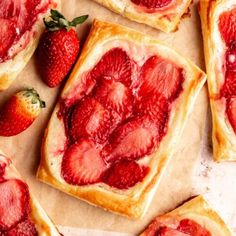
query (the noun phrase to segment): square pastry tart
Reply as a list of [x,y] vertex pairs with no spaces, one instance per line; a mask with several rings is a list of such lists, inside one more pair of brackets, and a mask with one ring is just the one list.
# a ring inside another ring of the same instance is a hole
[[203,196],[198,196],[186,202],[182,205],[174,210],[166,214],[157,217],[147,228],[140,236],[190,236],[233,236],[232,232],[218,214],[218,213],[211,208],[208,203]]
[[40,180],[76,197],[114,212],[136,218],[141,217],[145,212],[152,199],[163,172],[170,158],[179,139],[188,115],[200,90],[204,84],[206,79],[205,74],[191,62],[156,40],[133,30],[114,24],[95,20],[80,57],[59,99],[46,130],[43,142],[41,161],[37,175]]
[[36,1],[28,0],[23,1],[15,0],[0,0],[0,22],[2,26],[0,33],[0,91],[8,88],[12,82],[25,66],[28,62],[33,54],[36,48],[41,34],[44,29],[43,19],[48,13],[51,8],[56,8],[60,7],[60,0],[40,0]]
[[0,150],[0,235],[5,236],[24,236],[28,235],[33,236],[60,236],[60,234],[56,228],[33,195],[30,192],[28,186],[22,179],[17,171],[11,162],[11,160],[4,156],[4,155]]
[[236,160],[236,81],[236,4],[234,0],[213,0],[211,1],[200,1],[199,11],[201,17],[204,42],[205,59],[208,77],[208,83],[210,102],[212,114],[213,130],[212,136],[213,142],[213,149],[214,159],[217,161],[232,160]]
[[188,9],[191,3],[191,0],[94,0],[109,9],[131,20],[141,23],[145,24],[168,33],[177,29],[179,23],[184,13],[188,12]]

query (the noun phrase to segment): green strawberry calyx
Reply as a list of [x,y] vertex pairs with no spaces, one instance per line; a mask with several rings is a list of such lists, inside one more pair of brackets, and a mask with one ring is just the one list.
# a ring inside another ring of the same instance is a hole
[[55,31],[60,29],[65,28],[69,31],[72,27],[76,27],[78,24],[82,24],[88,17],[88,15],[83,15],[75,18],[71,21],[66,20],[66,18],[58,11],[53,9],[52,8],[50,12],[51,14],[48,19],[44,18],[43,20],[46,27],[49,31]]
[[41,99],[37,91],[33,88],[28,88],[23,91],[23,96],[27,98],[31,98],[31,103],[33,104],[37,104],[39,101],[40,105],[40,108],[44,108],[46,107],[46,103],[42,100]]

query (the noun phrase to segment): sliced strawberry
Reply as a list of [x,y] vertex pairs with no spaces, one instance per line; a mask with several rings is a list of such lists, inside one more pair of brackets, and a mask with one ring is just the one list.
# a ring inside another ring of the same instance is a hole
[[4,180],[3,177],[5,173],[6,163],[2,162],[2,164],[0,161],[0,182],[2,182]]
[[183,70],[175,64],[169,60],[156,56],[152,56],[146,61],[142,67],[141,72],[141,80],[140,87],[138,93],[139,96],[142,97],[148,96],[150,94],[163,94],[167,99],[171,101],[178,97],[178,96],[182,90],[182,84],[184,80],[183,74]]
[[236,133],[236,97],[231,97],[231,98],[227,100],[227,105],[226,112],[231,125],[235,133]]
[[103,176],[103,182],[113,187],[120,189],[126,189],[132,187],[139,182],[141,182],[145,176],[146,176],[149,171],[149,168],[138,164],[134,161],[123,160],[123,161],[118,162],[113,165],[107,170]]
[[124,83],[128,88],[131,84],[131,61],[129,57],[126,52],[122,49],[120,48],[113,48],[103,55],[99,62],[97,64],[93,69],[91,73],[92,78],[98,79],[103,78],[105,77],[114,79],[116,81]]
[[95,98],[108,109],[111,109],[117,112],[123,119],[127,118],[131,115],[133,107],[133,101],[134,99],[131,90],[128,88],[123,84],[119,82],[116,82],[112,79],[102,79],[99,83],[98,87],[95,90]]
[[155,9],[162,8],[168,5],[173,1],[171,0],[131,0],[133,3],[139,6],[145,7],[149,9]]
[[62,165],[61,173],[66,182],[70,184],[77,185],[84,185],[96,183],[100,181],[100,177],[102,173],[106,170],[106,166],[103,160],[100,155],[100,151],[95,145],[92,141],[86,140],[84,139],[72,145],[66,152],[63,158]]
[[219,18],[219,30],[221,34],[222,39],[223,38],[227,45],[231,44],[234,41],[236,41],[236,8],[231,9],[233,10],[228,10],[221,14]]
[[0,29],[0,62],[1,62],[9,55],[7,55],[8,50],[13,43],[15,39],[16,35],[13,22],[6,19],[0,19],[1,28]]
[[[165,227],[161,227],[156,233],[155,236],[188,236],[189,234],[186,234],[179,231],[175,229],[174,229],[164,226]],[[193,235],[191,234],[193,236],[201,236],[199,235]]]
[[170,104],[166,98],[163,95],[159,94],[155,94],[153,95],[144,97],[137,101],[135,108],[135,114],[138,114],[145,115],[151,118],[157,124],[160,129],[164,131],[167,125],[168,120],[170,111]]
[[87,97],[76,105],[72,113],[71,119],[70,132],[73,141],[75,141],[82,137],[86,138],[90,138],[94,139],[97,143],[102,143],[107,140],[109,135],[112,130],[113,126],[116,121],[112,116],[108,109],[107,109],[100,103],[95,99],[91,97]]
[[208,230],[192,220],[186,219],[182,219],[184,220],[181,220],[177,229],[181,232],[182,232],[188,235],[199,236],[211,236],[211,234]]
[[7,232],[6,232],[4,236],[38,236],[38,233],[36,229],[34,224],[33,223],[30,219],[27,219],[17,225],[16,227]]
[[18,223],[26,216],[29,209],[29,195],[28,188],[22,181],[14,179],[12,179],[0,183],[0,230],[7,230],[13,227]]
[[227,98],[233,96],[231,95],[236,95],[236,72],[232,70],[226,72],[224,85],[222,87],[220,92],[222,96],[226,97]]
[[108,144],[103,152],[103,155],[106,161],[110,162],[115,160],[126,159],[138,159],[146,155],[150,154],[157,145],[161,137],[159,131],[158,126],[146,116],[142,117],[137,117],[130,120],[125,123],[116,129],[110,138],[110,144]]

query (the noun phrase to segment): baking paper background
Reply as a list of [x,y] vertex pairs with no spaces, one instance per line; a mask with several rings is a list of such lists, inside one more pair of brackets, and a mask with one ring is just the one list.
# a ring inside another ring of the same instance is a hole
[[[230,226],[236,231],[236,185],[236,163],[229,163],[217,164],[212,162],[210,111],[208,107],[207,91],[205,86],[198,97],[192,113],[186,125],[183,135],[179,136],[179,146],[166,171],[148,212],[143,219],[134,221],[108,212],[71,197],[36,180],[35,176],[40,157],[40,147],[43,134],[61,88],[50,89],[43,83],[38,75],[35,64],[34,56],[26,67],[7,91],[0,93],[0,106],[16,91],[25,87],[33,87],[37,89],[41,96],[47,102],[47,107],[36,121],[28,130],[17,136],[8,138],[0,137],[0,147],[6,154],[12,158],[14,163],[29,185],[41,204],[55,223],[62,226],[76,227],[84,230],[79,230],[64,228],[65,236],[90,235],[108,235],[103,231],[113,231],[109,234],[116,235],[112,232],[128,233],[134,235],[142,231],[155,216],[173,209],[184,200],[199,193],[205,193],[211,203],[221,214]],[[162,40],[167,45],[174,48],[183,55],[189,58],[205,71],[200,23],[195,0],[191,7],[191,16],[183,19],[176,33],[166,34],[147,26],[132,22],[100,6],[91,0],[63,0],[62,11],[64,15],[70,18],[84,14],[89,14],[89,20],[77,29],[82,42],[87,36],[92,20],[96,18],[122,24]],[[91,230],[104,230],[102,231],[86,231]]]

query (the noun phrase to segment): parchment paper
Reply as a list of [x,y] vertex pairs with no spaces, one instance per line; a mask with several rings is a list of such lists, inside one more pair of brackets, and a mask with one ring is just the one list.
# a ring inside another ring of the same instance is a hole
[[[43,133],[61,88],[50,89],[43,83],[37,73],[35,65],[35,58],[33,57],[14,83],[8,90],[0,94],[0,105],[4,103],[13,93],[22,88],[30,86],[36,88],[47,104],[47,107],[33,125],[26,131],[16,137],[6,138],[0,137],[0,148],[13,159],[14,163],[29,184],[31,189],[54,222],[59,225],[81,228],[85,231],[67,231],[66,235],[96,235],[104,235],[99,231],[86,231],[90,229],[136,234],[143,230],[152,219],[157,215],[173,209],[184,200],[193,195],[206,192],[209,199],[225,218],[232,228],[236,228],[236,193],[234,189],[236,182],[234,178],[236,167],[236,163],[216,164],[212,162],[212,151],[210,147],[210,119],[206,88],[203,88],[197,100],[193,111],[186,125],[183,135],[179,137],[180,142],[177,150],[166,171],[148,212],[144,219],[135,221],[105,211],[73,198],[46,185],[36,180],[35,176],[40,157],[40,146]],[[91,0],[62,0],[63,4],[62,9],[63,14],[70,18],[84,14],[90,14],[89,20],[77,29],[82,43],[87,35],[92,21],[95,17],[104,20],[120,23],[153,36],[165,42],[168,46],[172,47],[193,61],[204,70],[204,64],[200,24],[195,1],[191,6],[191,18],[183,19],[177,32],[169,34],[162,33],[147,26],[132,22],[100,6]]]

